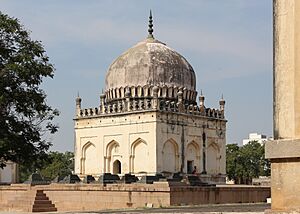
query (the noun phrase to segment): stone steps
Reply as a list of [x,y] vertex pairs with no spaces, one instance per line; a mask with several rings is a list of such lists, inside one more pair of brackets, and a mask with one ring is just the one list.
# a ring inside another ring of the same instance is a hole
[[37,190],[34,202],[32,208],[32,212],[54,212],[58,210],[52,202],[46,195],[43,191],[44,190]]
[[58,210],[49,198],[43,191],[44,190],[31,190],[29,191],[16,197],[12,197],[4,204],[0,204],[1,208],[2,209],[8,211],[12,211],[31,212],[54,212]]

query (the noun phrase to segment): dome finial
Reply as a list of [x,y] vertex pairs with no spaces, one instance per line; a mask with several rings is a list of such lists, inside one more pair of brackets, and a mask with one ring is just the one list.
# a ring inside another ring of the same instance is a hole
[[152,25],[153,21],[152,16],[152,12],[150,9],[149,22],[148,26],[149,26],[148,30],[149,34],[148,33],[148,38],[150,38],[154,39],[153,32],[153,23]]

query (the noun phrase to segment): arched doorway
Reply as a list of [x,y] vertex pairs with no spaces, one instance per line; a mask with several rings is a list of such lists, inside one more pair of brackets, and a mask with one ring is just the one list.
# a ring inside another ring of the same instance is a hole
[[119,143],[113,140],[107,145],[106,149],[106,153],[105,160],[106,161],[105,168],[105,172],[114,173],[114,166],[115,160],[119,160],[119,162],[122,161],[122,157],[119,152],[120,151],[120,147]]
[[195,166],[196,168],[196,172],[200,172],[200,148],[198,144],[194,141],[191,141],[187,146],[185,154],[186,162],[187,163],[186,167],[187,173],[191,174],[194,169]]
[[119,160],[115,160],[117,161],[114,161],[113,166],[113,174],[121,174],[121,162]]

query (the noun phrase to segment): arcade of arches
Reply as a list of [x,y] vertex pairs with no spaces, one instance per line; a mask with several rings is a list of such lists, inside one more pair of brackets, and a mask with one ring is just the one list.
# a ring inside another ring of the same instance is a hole
[[[103,127],[97,118],[89,119],[89,125],[95,126],[95,128],[83,128],[76,130],[76,141],[78,142],[76,146],[75,171],[79,176],[90,175],[98,176],[102,173],[108,172],[115,174],[121,174],[130,173],[139,175],[161,173],[168,175],[176,172],[191,173],[195,166],[199,174],[205,172],[209,175],[216,175],[225,174],[225,140],[219,134],[218,130],[212,127],[220,125],[214,121],[209,121],[206,125],[212,128],[195,127],[195,122],[193,125],[189,124],[185,126],[166,123],[166,115],[153,112],[149,114],[137,115],[124,115],[119,119],[124,121],[129,120],[128,124],[114,128],[114,125],[107,126],[111,119],[102,118]],[[202,136],[203,130],[206,134],[205,142],[203,142]],[[138,121],[145,121],[136,124],[132,122],[134,119]],[[97,122],[101,127],[96,127]],[[88,124],[83,124],[77,123],[83,126]]]

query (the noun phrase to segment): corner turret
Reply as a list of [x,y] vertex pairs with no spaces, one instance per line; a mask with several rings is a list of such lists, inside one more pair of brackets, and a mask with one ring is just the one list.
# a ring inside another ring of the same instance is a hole
[[199,104],[200,108],[203,107],[204,107],[204,103],[205,97],[203,95],[202,90],[201,90],[199,98]]
[[223,93],[219,102],[220,108],[220,109],[223,113],[224,115],[225,105],[225,101],[223,97]]
[[81,102],[82,100],[79,96],[79,92],[76,98],[76,116],[79,117],[80,116],[81,106]]

